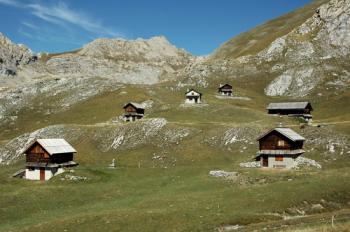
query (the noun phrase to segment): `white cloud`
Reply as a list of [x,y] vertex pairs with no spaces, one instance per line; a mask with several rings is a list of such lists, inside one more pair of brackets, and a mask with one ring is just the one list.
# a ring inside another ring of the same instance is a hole
[[63,36],[58,33],[53,32],[51,31],[47,28],[41,28],[37,31],[33,31],[29,32],[25,30],[26,29],[21,27],[18,29],[18,33],[31,39],[32,39],[43,42],[55,42],[68,44],[72,44],[78,46],[82,45],[81,44],[81,42],[76,40],[75,38],[71,38],[66,36]]
[[[68,28],[70,26],[74,25],[88,32],[92,33],[97,36],[125,37],[124,34],[109,28],[102,24],[102,22],[94,18],[83,12],[75,11],[71,9],[63,2],[59,2],[54,5],[26,4],[21,4],[15,0],[0,0],[0,4],[4,4],[19,8],[24,8],[28,9],[31,14],[47,22],[58,25],[62,27]],[[39,28],[39,27],[29,23],[23,23],[23,25],[34,30]]]
[[16,1],[14,0],[0,0],[0,4],[10,5],[11,6],[17,7],[21,7],[23,6]]
[[31,23],[27,22],[22,22],[22,26],[23,25],[31,29],[35,30],[39,30],[41,28]]
[[84,13],[71,10],[64,2],[60,2],[56,5],[50,6],[49,7],[36,4],[29,4],[28,6],[32,11],[31,13],[44,20],[53,23],[61,25],[63,22],[72,24],[80,27],[87,31],[98,34],[102,34],[110,36],[121,36],[121,33],[115,31],[104,26],[97,20],[90,17]]

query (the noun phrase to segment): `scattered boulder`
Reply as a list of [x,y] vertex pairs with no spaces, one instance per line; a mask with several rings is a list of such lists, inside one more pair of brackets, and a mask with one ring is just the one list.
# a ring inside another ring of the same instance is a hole
[[236,177],[238,176],[238,172],[229,172],[221,170],[213,170],[209,172],[209,175],[214,177],[218,177],[229,178]]
[[68,175],[63,175],[65,176],[60,179],[62,180],[77,181],[84,181],[88,180],[88,178],[83,176],[78,176],[67,174]]
[[313,204],[311,207],[312,210],[321,210],[325,208],[320,204]]
[[305,166],[310,167],[314,167],[318,169],[321,169],[322,167],[319,163],[314,160],[304,157],[300,156],[299,157],[295,159],[295,169],[299,169],[301,167]]
[[259,161],[254,161],[250,162],[240,163],[239,166],[245,168],[260,168],[261,166]]
[[16,71],[11,69],[6,69],[5,71],[5,75],[10,76],[15,76],[16,75]]
[[242,228],[243,226],[236,224],[238,225],[229,225],[223,226],[219,228],[218,229],[219,232],[223,232],[237,230]]

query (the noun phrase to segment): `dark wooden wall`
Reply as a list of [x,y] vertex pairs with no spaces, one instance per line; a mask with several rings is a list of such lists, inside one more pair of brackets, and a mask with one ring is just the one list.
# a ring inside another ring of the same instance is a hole
[[279,114],[283,115],[294,114],[310,114],[311,110],[307,108],[303,109],[278,109],[268,110],[268,114]]
[[40,144],[36,142],[26,151],[26,162],[40,162],[45,163],[50,162],[50,155],[42,148]]
[[73,161],[73,153],[58,154],[50,155],[44,150],[40,144],[36,142],[25,152],[26,154],[26,162],[45,163],[58,163],[56,164],[64,163],[69,161]]
[[136,113],[137,112],[136,108],[131,105],[130,105],[125,108],[125,112],[132,113]]
[[60,163],[65,163],[71,161],[73,161],[73,153],[67,153],[63,154],[55,154],[52,156],[51,157],[51,162],[53,163],[62,164]]
[[136,108],[132,105],[128,105],[125,109],[125,113],[133,113],[144,114],[144,109],[140,109]]
[[[259,140],[259,149],[262,150],[286,150],[301,149],[303,145],[303,142],[301,141],[294,142],[277,132],[276,131],[272,131],[272,132]],[[278,142],[279,140],[283,140],[284,142],[284,146],[278,146]]]

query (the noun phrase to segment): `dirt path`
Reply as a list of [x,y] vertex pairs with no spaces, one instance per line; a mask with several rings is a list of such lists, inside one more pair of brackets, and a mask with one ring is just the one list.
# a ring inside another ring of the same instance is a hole
[[287,231],[285,230],[291,231],[299,229],[304,229],[310,227],[316,227],[315,231],[317,231],[317,227],[327,226],[331,227],[332,216],[334,216],[334,226],[340,225],[346,222],[350,222],[350,208],[346,209],[343,209],[336,211],[317,214],[309,215],[302,217],[296,217],[286,220],[270,221],[250,224],[231,230],[229,226],[225,226],[218,228],[218,231],[236,231],[242,232],[253,231]]
[[332,125],[335,124],[350,124],[350,121],[341,121],[329,122],[317,121],[313,123],[322,124]]
[[241,123],[233,122],[234,123],[224,122],[213,122],[215,121],[207,122],[184,122],[174,121],[170,121],[166,122],[169,124],[180,125],[210,125],[227,126],[232,126],[245,125],[249,125],[249,124],[261,122],[263,120],[257,120],[257,121]]

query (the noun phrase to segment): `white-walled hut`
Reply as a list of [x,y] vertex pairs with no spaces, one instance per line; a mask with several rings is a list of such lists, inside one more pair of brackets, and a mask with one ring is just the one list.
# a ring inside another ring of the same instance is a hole
[[123,116],[124,121],[135,121],[140,119],[144,117],[145,109],[145,107],[141,104],[132,102],[128,102],[130,103],[125,104],[123,108],[125,111],[125,112]]
[[295,159],[304,153],[303,145],[305,138],[289,128],[278,127],[271,130],[261,136],[257,139],[259,142],[259,152],[257,153],[256,160],[260,161],[261,167],[278,168],[285,168],[289,169],[295,167]]
[[196,104],[201,103],[202,97],[202,93],[199,92],[193,89],[189,89],[185,94],[186,100],[185,98],[185,103],[194,104]]
[[48,180],[54,176],[58,174],[63,173],[65,167],[70,167],[78,165],[77,163],[72,160],[76,151],[66,140],[62,139],[37,139],[27,147],[24,152],[26,159],[26,163],[25,178],[31,180]]
[[226,84],[222,85],[224,84],[220,84],[218,89],[218,93],[221,95],[226,96],[232,96],[233,94],[233,89],[232,85]]
[[312,118],[311,111],[313,111],[313,109],[310,103],[311,102],[281,102],[279,103],[270,103],[267,107],[268,114],[288,115],[291,116],[301,117],[307,120],[313,119]]

